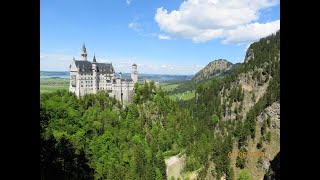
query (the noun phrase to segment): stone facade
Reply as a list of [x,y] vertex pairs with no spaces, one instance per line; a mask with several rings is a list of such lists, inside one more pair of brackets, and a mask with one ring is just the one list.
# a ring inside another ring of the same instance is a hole
[[83,60],[76,60],[74,59],[69,68],[70,74],[70,82],[69,91],[75,93],[77,97],[90,93],[94,94],[100,91],[106,91],[109,95],[114,97],[122,103],[128,102],[129,103],[131,102],[131,98],[134,92],[134,84],[138,81],[138,77],[137,64],[132,64],[131,79],[123,79],[121,72],[120,72],[118,77],[115,77],[115,72],[112,63],[98,63],[96,60],[95,55],[92,62],[87,60],[87,54],[86,50],[85,45],[83,45],[81,55]]

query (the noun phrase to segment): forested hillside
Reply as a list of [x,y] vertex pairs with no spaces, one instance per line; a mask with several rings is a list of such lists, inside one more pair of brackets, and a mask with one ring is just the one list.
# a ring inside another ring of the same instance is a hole
[[[191,111],[191,116],[198,121],[203,121],[203,124],[209,124],[217,121],[216,126],[212,126],[213,139],[210,141],[214,144],[220,144],[213,148],[211,153],[207,154],[211,159],[204,163],[207,170],[204,170],[200,177],[215,178],[225,175],[227,179],[232,179],[235,174],[237,178],[241,172],[249,168],[251,176],[255,179],[261,179],[268,169],[268,163],[280,150],[280,114],[279,110],[280,104],[280,30],[276,34],[262,39],[258,42],[251,44],[247,52],[244,63],[232,73],[224,78],[214,78],[209,81],[198,86],[196,92],[196,98],[185,102],[180,102],[181,106]],[[266,153],[266,157],[256,158],[249,157],[245,158],[237,156],[229,158],[227,153],[231,151],[245,153],[259,151]],[[213,172],[209,174],[209,170]]]
[[222,78],[229,74],[233,73],[240,65],[241,63],[232,64],[232,63],[224,59],[219,59],[211,62],[202,69],[197,73],[194,76],[191,80],[187,80],[177,86],[174,90],[168,92],[166,93],[170,95],[180,93],[184,93],[188,91],[192,91],[195,90],[198,85],[209,81],[210,78],[214,77],[218,78]]
[[[268,171],[270,162],[280,152],[280,30],[278,32],[250,45],[247,51],[244,63],[225,76],[215,76],[194,86],[196,98],[185,101],[173,102],[160,88],[156,88],[153,82],[141,85],[135,84],[135,93],[132,104],[124,107],[117,101],[104,92],[87,95],[81,98],[76,98],[74,94],[64,91],[58,91],[51,93],[42,93],[40,98],[41,142],[41,179],[49,179],[54,176],[59,178],[84,179],[169,179],[166,169],[165,159],[178,154],[185,156],[185,164],[179,178],[218,179],[224,177],[228,179],[261,179]],[[265,156],[256,158],[241,156],[237,153],[233,156],[229,156],[231,152],[263,152]]]

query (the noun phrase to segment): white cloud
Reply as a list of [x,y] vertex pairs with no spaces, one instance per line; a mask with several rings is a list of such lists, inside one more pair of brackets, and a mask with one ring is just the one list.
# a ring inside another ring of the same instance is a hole
[[137,32],[141,32],[142,30],[142,28],[140,24],[136,22],[132,22],[128,24],[128,27],[132,29]]
[[172,38],[170,36],[162,34],[159,34],[158,37],[159,39],[164,40],[169,40]]
[[279,29],[280,29],[280,20],[276,20],[276,21],[269,22],[264,24],[256,23],[240,26],[234,29],[227,31],[225,40],[223,40],[223,43],[232,43],[230,42],[246,43],[251,42],[261,38],[269,35],[275,32]]
[[127,5],[131,5],[129,4],[133,1],[131,0],[126,0]]
[[[237,38],[232,38],[232,34],[236,34],[234,30],[240,31],[241,27],[243,26],[248,30],[237,34],[242,41],[250,41],[255,38],[261,38],[261,35],[264,35],[268,31],[262,32],[248,38],[246,33],[252,33],[252,31],[256,29],[252,26],[257,26],[255,23],[251,24],[259,19],[259,10],[274,6],[280,3],[276,0],[240,0],[242,1],[234,0],[187,0],[180,5],[179,10],[168,11],[162,7],[158,8],[154,17],[160,28],[163,31],[182,38],[190,39],[194,42],[204,42],[216,38],[226,38],[225,43],[238,42]],[[266,23],[270,30],[278,25],[275,23]],[[272,28],[268,26],[275,26]]]

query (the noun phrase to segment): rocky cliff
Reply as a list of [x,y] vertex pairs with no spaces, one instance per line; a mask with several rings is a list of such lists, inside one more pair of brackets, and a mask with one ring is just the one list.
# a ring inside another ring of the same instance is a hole
[[[228,175],[233,174],[236,180],[242,174],[246,174],[253,179],[263,179],[265,175],[268,177],[276,178],[280,171],[280,164],[275,171],[271,164],[272,160],[275,159],[280,152],[280,30],[277,33],[261,39],[257,42],[251,44],[247,51],[244,61],[236,70],[223,78],[221,86],[213,86],[219,81],[213,81],[201,86],[198,90],[198,102],[201,100],[203,111],[211,112],[219,115],[223,122],[223,127],[218,127],[214,129],[215,136],[226,136],[226,134],[231,134],[236,138],[232,148],[232,153],[236,155],[230,158],[230,169],[221,177],[228,179]],[[218,179],[210,173],[210,169],[217,169],[217,162],[219,162],[219,157],[218,160],[208,161],[209,164],[206,176],[201,177],[207,179]],[[207,77],[211,74],[207,72],[211,69],[206,67],[194,77],[199,79]],[[249,154],[247,157],[241,158],[237,152],[244,152]],[[260,153],[264,156],[250,156],[250,153]],[[219,91],[218,96],[212,97],[217,90]],[[229,69],[225,60],[225,64],[222,67]],[[216,108],[220,104],[221,109]],[[214,66],[210,63],[208,67]]]

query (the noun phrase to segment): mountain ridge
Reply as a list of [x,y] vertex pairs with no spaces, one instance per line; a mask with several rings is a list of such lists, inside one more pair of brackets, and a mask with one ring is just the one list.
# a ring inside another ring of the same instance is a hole
[[209,63],[202,69],[196,73],[192,80],[196,82],[197,82],[210,78],[214,76],[216,76],[226,71],[230,70],[233,65],[234,64],[230,62],[225,59],[218,59],[213,61],[212,61]]

